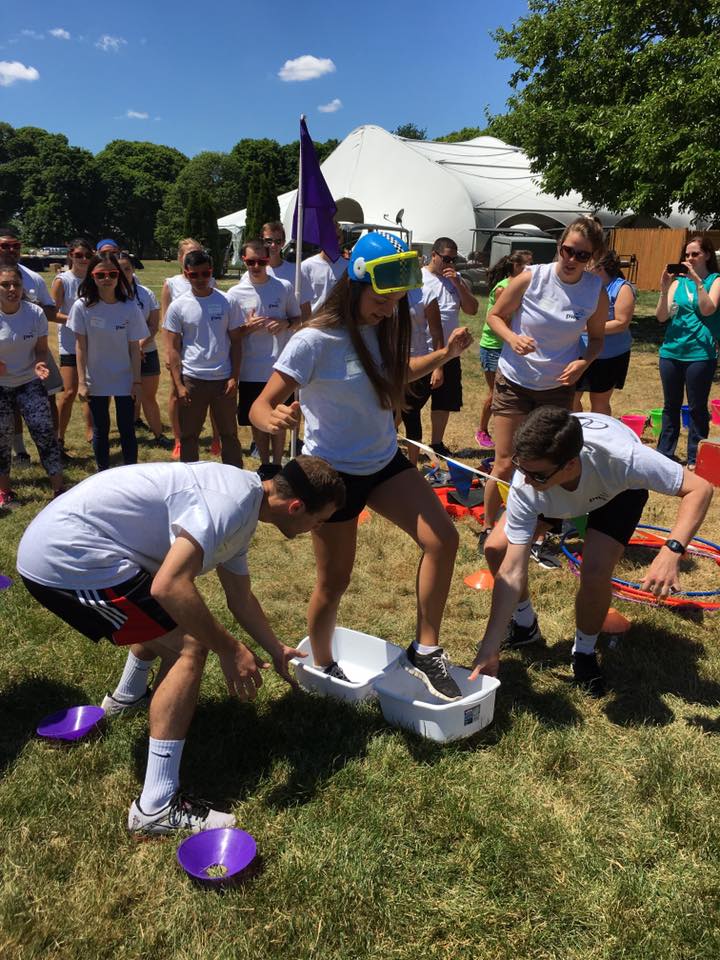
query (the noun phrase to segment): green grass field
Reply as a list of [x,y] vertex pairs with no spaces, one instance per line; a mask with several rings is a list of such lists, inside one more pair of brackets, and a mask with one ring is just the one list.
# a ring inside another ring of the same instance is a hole
[[[618,602],[633,627],[616,647],[600,644],[610,691],[602,701],[589,700],[568,684],[575,579],[566,566],[555,572],[531,569],[531,588],[549,646],[528,656],[505,655],[494,723],[473,740],[442,747],[388,727],[374,704],[355,709],[291,692],[270,673],[254,706],[227,700],[219,667],[211,658],[185,753],[182,779],[188,788],[230,808],[257,840],[264,865],[257,879],[223,896],[195,888],[176,866],[174,840],[135,844],[125,833],[126,811],[142,780],[146,753],[146,719],[138,715],[109,726],[99,739],[55,750],[32,734],[39,717],[63,706],[97,701],[114,686],[125,656],[105,643],[95,647],[34,604],[18,582],[0,596],[0,957],[10,960],[226,960],[478,958],[485,960],[710,960],[720,955],[720,752],[720,615],[690,616]],[[339,616],[342,623],[405,645],[413,634],[415,546],[375,515],[360,528],[356,571]],[[275,529],[260,525],[250,557],[254,588],[281,638],[292,644],[305,636],[305,609],[314,578],[310,540],[285,541]],[[468,664],[486,622],[490,596],[465,588],[462,578],[479,567],[476,523],[460,521],[461,544],[444,627],[444,643],[453,660]],[[617,414],[661,405],[651,295],[642,295],[636,331],[637,345],[626,390],[617,396]],[[22,506],[0,519],[0,572],[13,576],[16,545],[27,523],[48,500],[48,483],[37,463],[15,479]],[[447,443],[470,463],[480,463],[473,437],[483,388],[475,346],[463,358],[466,409],[451,419]],[[79,482],[93,462],[75,411],[69,445],[82,460],[68,474]],[[646,522],[670,525],[677,503],[652,495]],[[231,627],[214,574],[201,583],[213,612]],[[141,279],[156,290],[175,265],[150,263]],[[701,533],[720,540],[720,504],[717,497]],[[719,586],[717,566],[705,560],[707,590]],[[166,458],[140,438],[141,459]]]

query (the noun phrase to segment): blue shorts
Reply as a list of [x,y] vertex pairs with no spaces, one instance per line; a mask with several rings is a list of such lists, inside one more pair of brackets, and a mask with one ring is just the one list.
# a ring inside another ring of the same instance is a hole
[[482,369],[487,372],[495,372],[497,369],[502,349],[486,348],[481,346],[479,352]]

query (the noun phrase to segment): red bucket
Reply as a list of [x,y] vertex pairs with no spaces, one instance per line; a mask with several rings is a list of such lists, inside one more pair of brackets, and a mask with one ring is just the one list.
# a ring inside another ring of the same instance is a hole
[[620,417],[620,420],[631,429],[640,437],[642,437],[645,427],[647,419],[645,415],[631,414],[625,414]]

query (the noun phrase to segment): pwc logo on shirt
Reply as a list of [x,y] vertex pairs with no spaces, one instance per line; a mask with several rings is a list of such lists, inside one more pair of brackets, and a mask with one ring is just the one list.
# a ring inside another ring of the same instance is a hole
[[218,321],[222,319],[223,312],[221,305],[210,305],[209,310],[209,314],[210,320],[214,321]]

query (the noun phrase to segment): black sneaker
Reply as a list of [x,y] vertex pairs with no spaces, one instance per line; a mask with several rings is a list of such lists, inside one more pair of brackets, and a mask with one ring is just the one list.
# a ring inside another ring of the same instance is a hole
[[136,429],[149,430],[148,426],[140,416],[134,421],[134,425]]
[[452,701],[461,698],[462,694],[457,684],[450,674],[448,667],[449,661],[441,647],[426,655],[420,654],[411,643],[406,652],[406,658],[403,664],[404,669],[420,680],[434,696],[446,701]]
[[439,442],[437,443],[431,443],[430,445],[432,450],[437,454],[444,457],[452,456],[451,452],[443,442]]
[[169,438],[164,435],[161,435],[154,438],[154,445],[159,448],[169,450],[173,450],[174,446],[174,440]]
[[530,558],[535,562],[543,569],[558,569],[561,565],[559,558],[550,553],[545,542],[541,543],[534,543],[531,548]]
[[573,682],[595,699],[601,697],[605,694],[605,683],[603,674],[598,664],[596,653],[586,654],[576,652],[572,656]]
[[323,672],[329,677],[347,682],[351,682],[343,670],[335,660],[330,664],[323,668]]
[[18,452],[14,452],[12,459],[14,466],[23,468],[26,467],[30,467],[32,462],[29,453],[26,451],[22,451]]
[[521,626],[513,619],[511,619],[505,638],[500,649],[514,649],[534,643],[544,643],[544,639],[540,631],[537,619],[535,617],[530,627],[525,627]]

